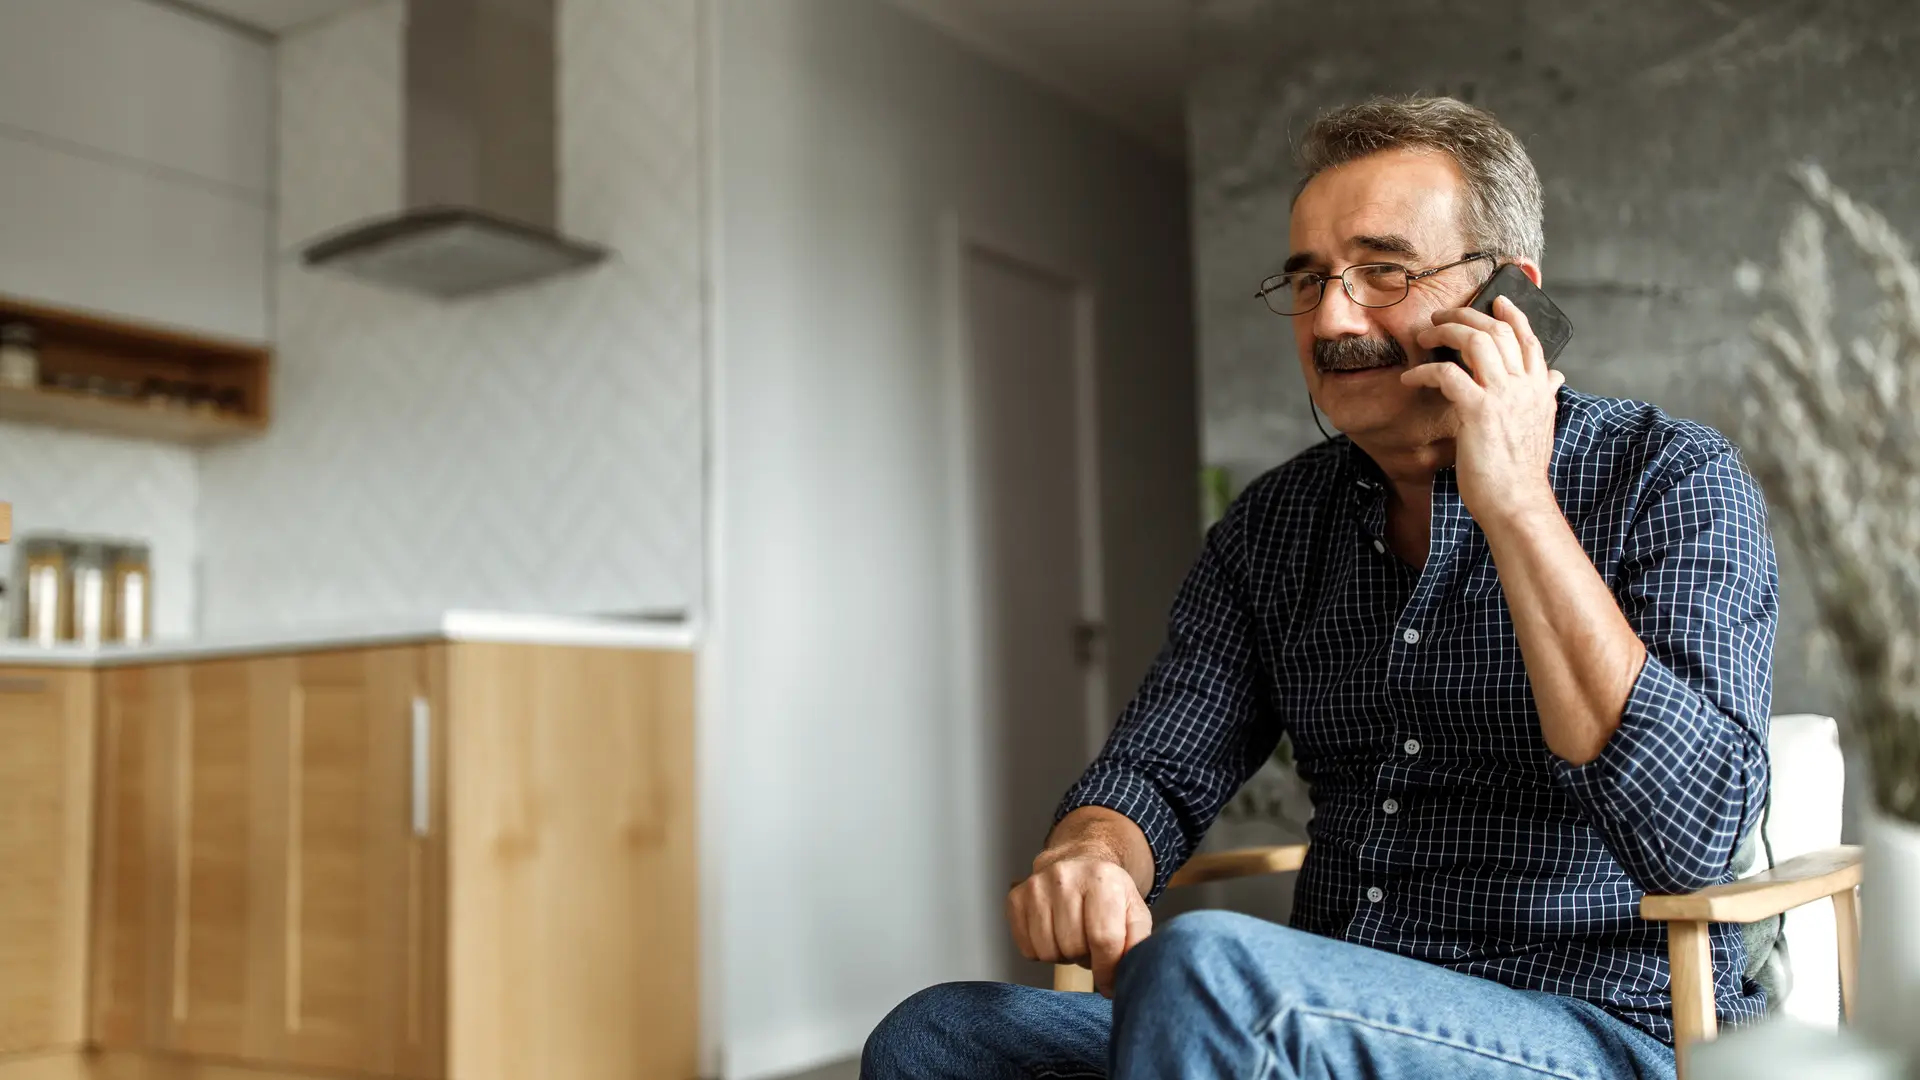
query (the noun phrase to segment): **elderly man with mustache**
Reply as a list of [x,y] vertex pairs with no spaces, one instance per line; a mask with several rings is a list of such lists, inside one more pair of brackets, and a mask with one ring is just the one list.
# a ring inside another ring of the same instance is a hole
[[[1290,325],[1310,395],[1341,432],[1255,481],[1212,531],[1175,604],[1168,642],[1098,758],[1065,797],[1047,844],[1006,902],[1014,940],[1035,961],[1090,963],[1101,995],[992,984],[935,986],[900,1005],[869,1038],[861,1073],[867,1080],[1029,1077],[1672,1077],[1674,1062],[1665,927],[1636,916],[1643,892],[1685,892],[1732,879],[1736,844],[1757,822],[1768,786],[1767,723],[1779,583],[1761,495],[1725,437],[1648,405],[1573,392],[1546,362],[1525,316],[1503,300],[1490,316],[1463,306],[1497,266],[1514,264],[1539,283],[1543,245],[1541,184],[1520,142],[1487,113],[1451,99],[1375,100],[1321,117],[1306,135],[1284,266],[1260,291]],[[1284,732],[1316,806],[1289,927],[1220,912],[1191,913],[1154,929],[1149,905]],[[1762,1013],[1765,993],[1743,977],[1744,945],[1732,927],[1714,926],[1711,944],[1720,1021],[1734,1024]]]

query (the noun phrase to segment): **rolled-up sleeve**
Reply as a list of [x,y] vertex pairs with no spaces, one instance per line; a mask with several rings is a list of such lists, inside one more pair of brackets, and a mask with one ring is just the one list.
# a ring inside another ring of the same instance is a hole
[[1630,877],[1649,893],[1684,893],[1731,879],[1731,858],[1740,839],[1759,819],[1768,787],[1767,730],[1771,699],[1771,662],[1779,610],[1778,575],[1762,494],[1731,448],[1721,447],[1678,462],[1666,475],[1680,474],[1637,515],[1622,555],[1615,594],[1648,655],[1627,700],[1619,725],[1597,759],[1576,767],[1555,758],[1556,780],[1565,787]]
[[1245,553],[1246,506],[1243,499],[1209,532],[1202,554],[1180,590],[1171,615],[1168,640],[1095,761],[1060,802],[1054,821],[1083,806],[1103,806],[1126,816],[1142,829],[1154,855],[1155,873],[1148,901],[1156,900],[1174,871],[1191,855],[1226,802],[1271,753],[1280,735],[1263,701],[1254,626],[1246,591]]

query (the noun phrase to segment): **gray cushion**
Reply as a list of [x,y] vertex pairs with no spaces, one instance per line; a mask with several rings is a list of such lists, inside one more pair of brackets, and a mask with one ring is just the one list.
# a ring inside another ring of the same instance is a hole
[[[1757,983],[1766,991],[1768,1015],[1779,1013],[1791,989],[1792,979],[1786,941],[1781,935],[1785,917],[1777,916],[1740,926],[1747,954],[1744,974],[1747,981]],[[1771,809],[1770,796],[1760,823],[1748,832],[1736,849],[1732,865],[1737,878],[1757,870],[1771,869],[1774,864],[1765,836],[1766,822]]]

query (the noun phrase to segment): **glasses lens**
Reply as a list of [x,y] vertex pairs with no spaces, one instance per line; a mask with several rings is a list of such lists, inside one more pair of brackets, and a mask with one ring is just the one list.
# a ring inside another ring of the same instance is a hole
[[1391,264],[1371,264],[1351,267],[1346,274],[1348,286],[1355,301],[1362,306],[1373,308],[1392,306],[1405,298],[1409,289],[1409,278],[1406,268]]
[[1262,284],[1261,289],[1264,300],[1273,312],[1280,315],[1300,314],[1312,309],[1318,303],[1323,285],[1322,280],[1314,272],[1302,271],[1268,277]]

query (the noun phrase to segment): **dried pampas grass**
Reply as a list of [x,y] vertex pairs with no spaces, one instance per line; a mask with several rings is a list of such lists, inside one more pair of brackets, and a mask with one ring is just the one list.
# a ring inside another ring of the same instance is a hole
[[[1868,751],[1875,799],[1881,811],[1920,826],[1920,418],[1920,271],[1906,245],[1880,214],[1834,187],[1820,168],[1805,165],[1796,175],[1808,198],[1783,233],[1775,285],[1785,308],[1757,319],[1753,332],[1763,347],[1747,370],[1750,391],[1738,424],[1743,453],[1806,559],[1827,645],[1848,676],[1847,725]],[[1825,244],[1828,221],[1836,222],[1877,284],[1879,297],[1867,332],[1841,343],[1835,333],[1834,287]]]

